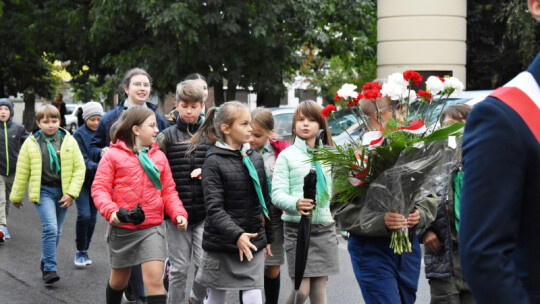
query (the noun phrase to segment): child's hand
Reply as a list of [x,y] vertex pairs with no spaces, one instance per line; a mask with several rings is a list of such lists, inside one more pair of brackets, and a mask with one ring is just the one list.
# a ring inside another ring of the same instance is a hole
[[384,221],[387,228],[391,230],[395,230],[400,229],[404,226],[407,225],[407,219],[402,215],[398,213],[391,212],[387,212],[384,217]]
[[251,243],[250,239],[257,236],[257,234],[255,233],[243,233],[240,237],[237,242],[237,245],[239,249],[240,259],[240,261],[243,261],[243,256],[245,255],[249,262],[253,259],[253,255],[250,249],[250,248],[254,250],[254,251],[258,251],[257,250],[256,246]]
[[101,156],[102,158],[104,154],[108,151],[109,147],[105,147],[103,148],[102,148],[100,157]]
[[198,169],[194,169],[191,173],[191,178],[197,178],[201,179],[201,172],[202,172],[201,168],[196,168]]
[[117,211],[116,211],[112,213],[109,220],[110,225],[115,226],[119,226],[123,224],[118,218],[117,215]]
[[441,244],[437,236],[434,232],[429,230],[424,236],[423,241],[424,245],[431,251],[436,254],[438,253],[441,247]]
[[188,222],[186,218],[182,216],[177,216],[176,218],[177,224],[178,222],[177,226],[179,230],[183,231],[187,230],[188,224]]
[[70,195],[66,194],[62,196],[62,197],[59,201],[59,203],[64,203],[59,207],[62,208],[66,208],[72,205],[74,199]]
[[411,228],[417,225],[420,219],[420,213],[418,209],[414,208],[413,209],[407,219],[408,228]]
[[264,250],[264,255],[265,261],[268,257],[272,257],[273,255],[271,251],[271,244],[267,244],[266,248]]
[[296,208],[302,215],[304,215],[308,216],[310,214],[309,210],[310,211],[314,208],[313,201],[312,199],[306,199],[304,198],[297,201]]
[[23,203],[22,202],[20,203],[13,203],[13,207],[14,205],[17,209],[21,209],[19,208],[23,207]]

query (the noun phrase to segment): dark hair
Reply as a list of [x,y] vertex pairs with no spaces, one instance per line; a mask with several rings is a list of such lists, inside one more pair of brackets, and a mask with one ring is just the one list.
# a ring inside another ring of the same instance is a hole
[[300,115],[316,120],[319,125],[319,128],[324,130],[326,133],[326,140],[327,144],[333,146],[333,144],[330,130],[326,119],[321,116],[322,106],[311,100],[301,101],[294,113],[292,124],[292,131],[291,144],[293,144],[296,138],[295,127],[297,121]]
[[129,87],[130,82],[132,77],[138,75],[146,75],[144,76],[148,77],[149,81],[152,82],[152,78],[151,77],[147,71],[141,68],[135,67],[137,68],[133,68],[127,71],[124,76],[121,83],[122,85],[122,87]]
[[190,144],[187,154],[191,153],[197,146],[204,137],[208,143],[213,144],[220,140],[224,140],[224,135],[221,131],[221,125],[224,124],[231,126],[234,122],[243,112],[238,109],[243,109],[248,112],[247,106],[238,101],[230,101],[223,104],[218,108],[215,107],[210,109],[206,115],[205,121],[192,138],[186,143]]
[[207,82],[207,80],[204,76],[199,73],[191,73],[193,74],[189,74],[185,79],[186,80],[195,80],[200,79],[206,82]]
[[440,120],[441,124],[442,124],[447,117],[459,122],[465,123],[466,120],[472,109],[473,108],[469,105],[465,104],[455,104],[449,106],[445,108],[441,114]]
[[149,117],[156,114],[152,110],[145,106],[133,106],[122,112],[122,113],[117,122],[115,122],[111,128],[111,137],[113,143],[119,140],[124,141],[130,150],[134,151],[135,140],[135,136],[133,132],[132,127],[141,125]]

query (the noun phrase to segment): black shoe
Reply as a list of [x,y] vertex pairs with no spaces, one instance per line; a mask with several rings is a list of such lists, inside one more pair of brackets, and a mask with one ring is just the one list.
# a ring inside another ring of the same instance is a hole
[[51,284],[56,282],[61,279],[60,278],[57,274],[56,271],[44,271],[43,274],[43,279],[46,285],[47,284]]
[[124,291],[123,296],[123,300],[128,303],[135,303],[136,301],[136,297],[133,293],[131,289],[131,285],[130,287],[129,283]]

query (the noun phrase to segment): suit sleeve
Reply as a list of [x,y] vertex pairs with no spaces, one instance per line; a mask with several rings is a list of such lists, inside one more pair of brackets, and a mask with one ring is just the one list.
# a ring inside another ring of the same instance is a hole
[[119,209],[118,205],[112,201],[112,194],[115,176],[115,167],[114,160],[110,154],[106,153],[103,158],[99,163],[98,167],[91,190],[91,194],[95,205],[98,210],[107,221],[109,222],[111,214]]
[[236,244],[238,239],[245,231],[234,222],[224,208],[225,190],[219,169],[219,165],[216,160],[209,158],[204,163],[202,170],[202,185],[204,196],[204,201],[206,212],[206,219],[211,226],[215,228],[216,231],[220,231],[222,236],[231,244]]
[[280,209],[292,214],[298,213],[296,206],[297,202],[300,198],[289,195],[290,183],[290,172],[288,164],[288,160],[285,153],[281,153],[276,161],[274,169],[272,184],[272,201],[274,205]]
[[164,161],[165,163],[163,172],[161,172],[161,178],[162,188],[161,193],[165,208],[166,213],[169,215],[173,223],[177,225],[176,216],[182,216],[188,219],[188,215],[182,203],[176,190],[176,185],[173,178],[168,160],[163,156]]
[[520,236],[519,229],[521,224],[523,192],[526,153],[518,125],[523,123],[511,109],[494,98],[489,98],[474,108],[467,120],[463,143],[463,154],[464,176],[462,192],[461,215],[459,234],[460,240],[460,254],[464,274],[478,303],[529,303],[528,296],[514,264],[509,255],[515,251]]

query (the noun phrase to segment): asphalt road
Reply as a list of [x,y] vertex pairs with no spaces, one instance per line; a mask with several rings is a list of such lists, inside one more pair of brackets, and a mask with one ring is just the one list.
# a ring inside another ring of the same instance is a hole
[[[40,303],[105,303],[105,288],[110,272],[106,250],[105,235],[107,224],[103,218],[99,216],[93,240],[89,252],[94,264],[83,269],[76,268],[73,261],[76,250],[75,245],[75,232],[76,210],[75,206],[70,207],[64,224],[63,233],[57,252],[58,270],[61,280],[49,287],[45,286],[41,278],[41,272],[39,268],[41,231],[41,223],[34,206],[25,200],[24,207],[18,210],[13,207],[7,222],[12,239],[6,241],[5,245],[0,245],[0,304],[6,303],[15,304]],[[340,263],[340,274],[329,278],[327,289],[327,295],[328,303],[363,303],[361,293],[353,274],[347,249],[347,242],[340,237],[339,253]],[[417,295],[417,303],[429,303],[430,299],[428,283],[424,276],[423,265]],[[280,303],[284,303],[291,289],[291,284],[287,274],[286,267],[282,267]],[[230,293],[227,298],[227,304],[238,303],[238,294]]]

